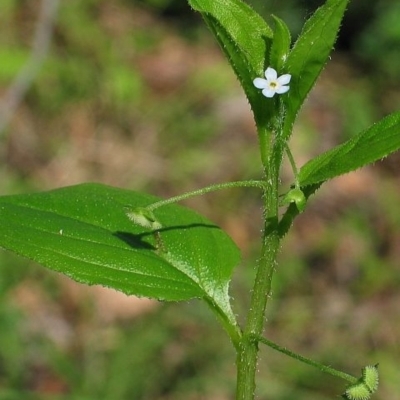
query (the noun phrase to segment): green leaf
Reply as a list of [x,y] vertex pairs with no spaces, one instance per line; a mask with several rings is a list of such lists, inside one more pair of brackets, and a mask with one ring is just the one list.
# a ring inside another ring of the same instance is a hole
[[158,209],[155,213],[162,226],[158,231],[161,238],[163,249],[157,248],[158,241],[153,232],[133,224],[126,215],[126,207],[144,207],[160,199],[149,195],[96,184],[84,184],[41,193],[0,197],[0,246],[33,260],[51,269],[62,273],[81,283],[98,284],[118,290],[130,295],[144,296],[169,301],[187,300],[193,298],[205,298],[229,314],[228,284],[234,267],[239,262],[239,251],[230,238],[219,228],[193,211],[177,205],[169,205]]
[[291,37],[290,32],[286,24],[282,20],[275,16],[273,16],[275,21],[274,34],[271,48],[270,53],[270,60],[269,65],[278,71],[278,75],[287,72],[282,70],[283,66],[285,63],[289,54],[291,41]]
[[206,23],[220,44],[235,72],[248,98],[254,113],[256,121],[265,121],[268,114],[268,106],[273,106],[271,102],[267,103],[261,99],[260,92],[253,86],[253,80],[257,77],[262,77],[265,69],[266,58],[268,54],[272,35],[272,31],[260,15],[257,14],[250,6],[239,0],[188,0],[190,5],[196,10],[201,13]]
[[[247,65],[251,68],[253,74],[261,74],[265,66],[265,59],[268,39],[272,38],[272,32],[262,17],[253,10],[250,6],[239,0],[189,0],[189,3],[195,10],[200,12],[207,23],[216,35],[218,40],[224,40],[218,37],[220,27],[224,28],[226,32],[237,47],[236,52],[231,52],[227,54],[230,60],[243,59]],[[225,43],[220,43],[224,47]]]
[[299,182],[302,187],[322,182],[357,169],[363,166],[376,161],[400,149],[400,112],[396,112],[386,117],[346,142],[330,150],[311,160],[300,169],[298,177]]
[[288,57],[284,68],[286,73],[290,73],[292,77],[288,94],[285,98],[287,111],[284,128],[284,138],[289,138],[293,124],[300,108],[323,68],[334,45],[343,15],[349,0],[328,0],[324,5],[320,7],[306,23],[300,35]]

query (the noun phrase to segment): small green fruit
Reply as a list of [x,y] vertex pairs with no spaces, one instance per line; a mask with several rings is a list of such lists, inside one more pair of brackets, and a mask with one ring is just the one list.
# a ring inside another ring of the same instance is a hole
[[142,207],[139,207],[132,210],[126,212],[127,217],[135,224],[149,229],[156,230],[160,229],[162,226],[156,219],[152,211]]
[[379,382],[379,377],[377,365],[373,366],[369,365],[371,366],[367,366],[362,369],[362,379],[366,386],[367,386],[371,393],[373,393],[377,390]]
[[345,399],[350,400],[367,400],[370,398],[371,394],[367,386],[366,386],[364,382],[359,382],[347,388],[343,396]]
[[300,212],[304,211],[307,200],[304,194],[300,188],[294,188],[289,191],[285,196],[282,203],[285,204],[295,203],[297,208]]

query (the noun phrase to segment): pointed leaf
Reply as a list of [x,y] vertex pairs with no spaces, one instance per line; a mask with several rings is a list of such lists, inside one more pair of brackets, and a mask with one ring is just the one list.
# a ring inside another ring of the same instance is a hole
[[[218,35],[220,27],[223,27],[237,47],[236,53],[230,52],[227,57],[234,60],[239,56],[251,69],[253,74],[259,74],[263,72],[264,68],[267,45],[268,39],[272,38],[272,32],[261,16],[254,11],[251,7],[240,0],[189,0],[189,4],[197,11],[201,13],[206,22],[214,32],[219,40]],[[224,46],[223,41],[220,45]]]
[[0,246],[38,262],[49,268],[67,275],[78,282],[103,285],[128,294],[173,301],[205,297],[209,298],[227,312],[229,308],[228,285],[233,268],[239,261],[239,252],[232,240],[219,228],[195,212],[177,205],[169,205],[156,210],[155,214],[162,227],[159,232],[164,250],[158,248],[154,233],[132,223],[125,214],[125,207],[144,207],[159,200],[153,196],[96,184],[84,184],[41,193],[0,197]]
[[283,66],[285,63],[289,54],[291,39],[290,31],[284,21],[273,15],[275,21],[274,34],[270,52],[270,60],[269,65],[279,72],[279,74],[286,72],[282,70]]
[[271,102],[267,103],[261,99],[259,91],[253,85],[253,79],[263,76],[267,56],[272,36],[272,31],[268,26],[261,16],[256,13],[250,6],[240,0],[188,0],[190,5],[196,10],[200,12],[212,32],[220,44],[235,72],[248,98],[257,121],[266,121],[265,114],[269,114],[267,109],[271,104]]
[[366,130],[344,143],[330,150],[311,160],[300,169],[298,178],[301,186],[306,186],[316,184],[357,169],[363,166],[374,162],[400,149],[400,112],[396,112],[386,117]]
[[290,90],[285,98],[287,113],[284,128],[284,137],[288,138],[291,132],[294,121],[300,108],[323,68],[327,60],[335,42],[342,18],[346,7],[349,0],[328,0],[324,5],[320,7],[306,23],[300,35],[288,57],[284,70],[292,75]]

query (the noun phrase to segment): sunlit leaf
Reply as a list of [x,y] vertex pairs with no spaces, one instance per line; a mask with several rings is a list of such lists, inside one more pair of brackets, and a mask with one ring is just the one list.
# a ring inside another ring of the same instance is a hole
[[301,33],[290,53],[284,66],[285,72],[292,74],[291,84],[291,88],[285,100],[287,110],[284,127],[284,137],[286,138],[290,135],[293,124],[301,106],[318,77],[325,64],[334,45],[343,15],[346,7],[349,0],[328,0],[324,5],[319,8],[305,24]]
[[274,105],[263,99],[259,92],[253,85],[253,79],[257,77],[262,77],[266,66],[266,58],[268,54],[271,40],[273,34],[272,31],[260,15],[255,12],[251,7],[242,1],[238,0],[189,0],[189,3],[193,8],[201,13],[206,23],[220,44],[236,74],[248,98],[254,113],[256,120],[261,123],[267,119],[273,109],[267,110]]
[[0,197],[0,246],[33,260],[51,269],[62,273],[79,282],[90,284],[98,284],[118,290],[128,294],[172,301],[206,297],[227,311],[229,307],[228,286],[232,271],[239,260],[239,251],[230,238],[219,228],[195,212],[177,205],[169,205],[154,211],[162,226],[156,233],[134,224],[126,217],[126,208],[144,207],[160,199],[149,195],[96,184],[84,184],[41,193]]
[[330,150],[311,160],[300,169],[298,178],[301,186],[306,186],[322,182],[340,175],[344,174],[381,159],[386,156],[400,149],[400,112],[396,112],[386,117],[346,142]]

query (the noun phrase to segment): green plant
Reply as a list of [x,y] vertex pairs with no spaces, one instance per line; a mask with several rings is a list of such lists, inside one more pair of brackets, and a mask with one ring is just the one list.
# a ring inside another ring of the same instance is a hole
[[[237,355],[237,400],[254,399],[256,369],[259,345],[264,344],[294,358],[348,381],[349,385],[344,394],[348,400],[368,399],[377,388],[378,379],[376,366],[367,366],[359,379],[303,357],[276,344],[262,336],[267,305],[278,252],[283,238],[288,232],[294,220],[307,206],[308,199],[326,181],[380,159],[400,148],[400,112],[394,113],[340,145],[311,160],[298,170],[288,144],[298,112],[330,55],[348,0],[329,0],[310,17],[293,47],[288,27],[281,19],[274,17],[274,29],[270,28],[262,18],[241,0],[189,0],[190,5],[201,14],[223,49],[245,92],[253,111],[259,137],[262,179],[218,184],[166,200],[162,200],[149,195],[96,184],[85,184],[42,193],[1,197],[0,202],[0,243],[3,247],[36,261],[53,270],[61,272],[81,283],[105,285],[130,295],[144,296],[167,301],[183,301],[194,298],[202,299],[216,315],[230,338]],[[239,250],[226,233],[202,216],[175,204],[186,198],[217,190],[250,186],[260,191],[264,210],[264,226],[261,249],[249,312],[244,326],[240,326],[232,310],[228,291],[233,269],[240,260]],[[293,185],[286,193],[279,180],[282,161],[286,154],[293,170]]]

